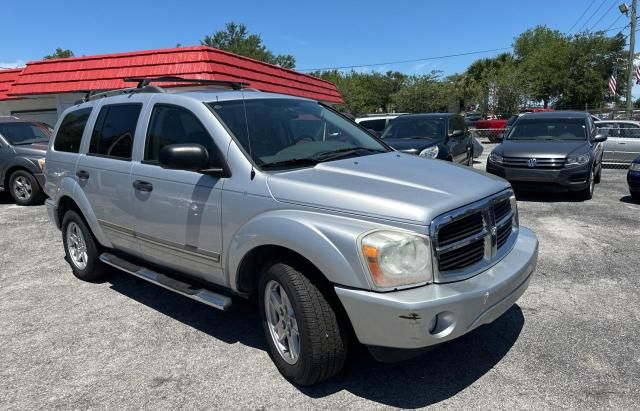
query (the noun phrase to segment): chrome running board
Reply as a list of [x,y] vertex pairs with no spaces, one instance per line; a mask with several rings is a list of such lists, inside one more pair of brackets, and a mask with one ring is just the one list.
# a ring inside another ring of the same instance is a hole
[[228,310],[232,304],[232,299],[228,296],[223,295],[201,287],[167,275],[149,269],[132,263],[110,253],[102,253],[99,258],[102,262],[147,281],[179,294],[223,311]]

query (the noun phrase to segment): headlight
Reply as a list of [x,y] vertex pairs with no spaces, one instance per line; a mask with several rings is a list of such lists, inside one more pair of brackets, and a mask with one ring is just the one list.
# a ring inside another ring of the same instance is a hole
[[426,158],[433,159],[437,158],[439,152],[439,148],[436,144],[436,146],[429,147],[423,150],[419,153],[419,156],[422,157]]
[[361,242],[362,255],[368,268],[374,285],[379,288],[388,288],[429,282],[433,279],[430,244],[428,237],[418,235],[407,232],[385,230],[372,232],[362,237]]
[[513,215],[513,226],[518,228],[519,224],[519,220],[517,203],[515,195],[511,195],[510,199],[511,207]]
[[631,163],[629,169],[633,171],[640,171],[640,163]]
[[37,158],[37,163],[40,169],[44,171],[45,165],[45,158],[39,158],[38,160]]
[[499,155],[492,151],[489,155],[488,157],[488,161],[494,163],[498,164],[502,164],[503,162],[503,157],[500,155]]
[[590,158],[589,154],[583,154],[581,155],[575,156],[571,156],[567,157],[566,165],[568,166],[579,165],[583,165],[589,162]]

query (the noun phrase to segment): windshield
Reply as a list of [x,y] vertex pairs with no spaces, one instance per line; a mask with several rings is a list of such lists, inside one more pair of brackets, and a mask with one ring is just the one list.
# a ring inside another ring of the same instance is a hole
[[584,119],[541,119],[543,118],[534,119],[520,118],[515,124],[507,138],[509,140],[558,140],[562,141],[569,140],[587,140],[585,121]]
[[445,135],[445,120],[442,118],[412,118],[397,118],[391,122],[385,130],[381,137],[383,139],[442,139]]
[[352,156],[359,156],[390,151],[389,149],[355,124],[316,102],[304,100],[281,98],[283,99],[257,99],[211,102],[207,104],[228,127],[246,152],[250,154],[254,162],[262,168],[292,168],[298,166],[312,165],[322,162]]
[[50,127],[43,123],[21,122],[11,122],[9,123],[0,123],[0,134],[13,145],[25,145],[37,143],[43,143],[48,142],[51,135],[51,131]]

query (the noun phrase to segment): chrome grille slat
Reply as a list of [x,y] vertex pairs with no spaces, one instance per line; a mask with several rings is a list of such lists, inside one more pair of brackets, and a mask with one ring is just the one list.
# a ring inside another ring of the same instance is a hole
[[478,272],[508,251],[507,244],[513,244],[513,240],[509,241],[517,230],[517,226],[513,227],[514,217],[514,212],[511,208],[511,191],[509,190],[438,217],[432,222],[431,231],[434,257],[437,261],[435,275],[441,281],[455,281],[466,278]]
[[[566,159],[561,157],[553,158],[546,158],[524,157],[503,157],[503,165],[510,167],[536,168],[549,169],[556,169],[563,168],[565,163]],[[531,158],[535,158],[536,162],[535,167],[529,167],[528,162]]]

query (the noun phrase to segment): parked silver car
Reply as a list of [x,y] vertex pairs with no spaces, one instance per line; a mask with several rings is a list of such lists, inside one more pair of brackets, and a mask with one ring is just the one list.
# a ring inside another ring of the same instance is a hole
[[635,160],[640,154],[640,122],[624,120],[607,120],[605,121],[597,121],[596,125],[608,138],[604,145],[603,161],[605,164],[622,165],[627,166]]
[[65,253],[75,276],[92,282],[104,274],[107,264],[195,300],[223,310],[231,308],[232,299],[256,296],[270,355],[283,375],[295,384],[308,385],[327,379],[341,370],[348,354],[349,338],[352,334],[378,358],[410,354],[458,337],[503,315],[526,290],[536,265],[538,242],[532,231],[519,226],[516,200],[507,181],[472,169],[396,152],[333,110],[312,100],[246,90],[220,90],[167,93],[141,83],[140,88],[94,97],[64,111],[47,154],[46,185],[48,215],[62,231]]

